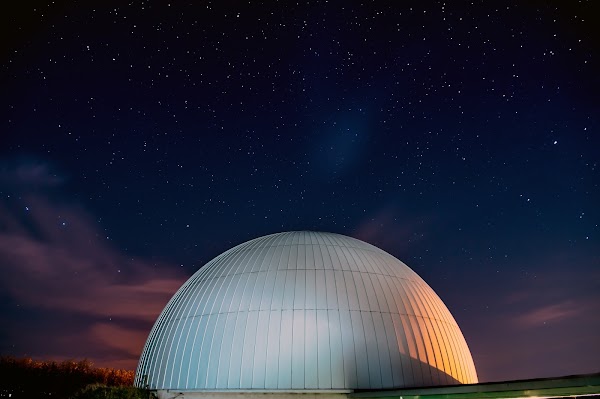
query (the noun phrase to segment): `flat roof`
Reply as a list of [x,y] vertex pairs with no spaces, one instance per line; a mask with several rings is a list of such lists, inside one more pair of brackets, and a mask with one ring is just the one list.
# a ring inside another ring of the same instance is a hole
[[354,392],[348,396],[353,399],[368,398],[429,399],[472,399],[481,398],[486,399],[537,398],[545,398],[568,397],[600,395],[600,373],[569,376],[554,378],[547,378],[498,382],[420,388],[407,388],[390,390],[364,391]]

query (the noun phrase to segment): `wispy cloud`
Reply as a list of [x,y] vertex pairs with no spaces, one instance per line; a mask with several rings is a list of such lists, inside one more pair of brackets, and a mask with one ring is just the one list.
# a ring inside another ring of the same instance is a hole
[[590,262],[585,259],[577,260],[571,259],[559,253],[553,253],[528,262],[538,265],[544,265],[544,269],[537,272],[530,266],[530,275],[514,283],[514,288],[503,294],[503,301],[507,308],[512,310],[512,322],[516,327],[529,328],[541,326],[550,323],[554,324],[571,323],[572,319],[600,312],[600,305],[597,294],[589,295],[595,293],[599,287],[600,279],[598,272],[589,272],[585,275],[577,271],[575,267],[566,270],[563,265]]
[[560,303],[542,306],[542,307],[531,310],[519,315],[515,319],[516,323],[525,327],[531,327],[543,325],[549,322],[561,322],[576,316],[583,310],[581,305],[569,300]]
[[600,320],[596,315],[600,314],[599,285],[600,280],[597,272],[591,272],[586,268],[581,269],[578,265],[595,264],[595,259],[584,255],[574,256],[555,251],[513,260],[515,270],[524,270],[519,275],[495,282],[495,287],[479,297],[489,296],[489,312],[482,313],[461,324],[461,328],[472,331],[470,345],[476,358],[477,366],[481,376],[486,379],[493,375],[495,380],[506,380],[596,372],[600,343],[597,338],[600,333]]
[[[169,299],[186,278],[182,272],[170,265],[124,254],[114,247],[88,213],[76,205],[53,202],[39,193],[21,196],[19,207],[0,199],[0,288],[21,311],[43,314],[43,317],[33,318],[24,326],[17,323],[18,314],[10,311],[4,318],[8,323],[5,334],[13,347],[31,355],[45,356],[36,352],[31,334],[21,334],[22,328],[32,328],[39,332],[39,337],[48,332],[72,337],[67,342],[54,336],[46,338],[54,347],[48,349],[49,353],[69,353],[77,357],[97,358],[107,362],[134,367],[149,328]],[[43,177],[48,169],[40,165],[36,173],[21,173],[19,168],[14,170],[11,178],[9,171],[4,171],[4,179],[11,182],[28,181],[49,181]],[[66,319],[80,324],[65,326],[62,330],[50,325],[54,320]],[[15,323],[11,323],[10,315],[14,313]],[[72,336],[73,327],[80,332]],[[111,358],[106,353],[114,353]]]
[[42,188],[56,186],[60,185],[66,180],[65,176],[52,168],[51,165],[45,162],[34,160],[21,160],[17,161],[13,160],[0,162],[0,184],[4,185],[17,186],[21,188],[27,187],[32,188]]

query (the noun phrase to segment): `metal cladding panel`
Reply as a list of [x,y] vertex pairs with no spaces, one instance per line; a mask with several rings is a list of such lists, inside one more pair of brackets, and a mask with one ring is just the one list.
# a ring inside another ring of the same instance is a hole
[[174,295],[157,320],[144,347],[136,374],[135,385],[158,389],[210,390],[219,389],[255,389],[280,390],[303,389],[387,389],[414,386],[429,386],[477,382],[476,371],[464,337],[448,309],[428,285],[406,265],[387,253],[365,242],[336,234],[308,232],[288,232],[257,238],[227,251],[200,268]]
[[392,319],[390,313],[382,313],[381,315],[384,326],[378,330],[378,334],[385,334],[386,342],[379,341],[381,345],[387,345],[387,350],[385,347],[380,350],[388,352],[390,365],[389,374],[389,378],[391,378],[391,383],[386,379],[385,370],[385,366],[381,367],[384,374],[382,377],[382,386],[396,386],[406,381],[402,365],[401,355],[402,351],[398,344]]
[[264,327],[269,325],[270,312],[262,310],[258,312],[258,317],[255,332],[256,338],[255,342],[254,355],[252,359],[252,363],[247,366],[252,372],[252,381],[251,385],[260,389],[264,389],[265,379],[265,370],[267,347],[268,343],[267,340],[268,336],[266,331],[264,331]]
[[318,389],[318,365],[317,354],[318,348],[318,337],[316,315],[316,310],[305,310],[305,350],[304,367],[305,383],[303,388],[312,389]]
[[340,364],[344,371],[345,382],[345,386],[359,386],[357,376],[358,360],[355,354],[355,342],[352,327],[350,313],[348,310],[340,310],[339,315],[341,335],[343,363]]
[[[267,355],[265,363],[265,378],[264,389],[277,389],[278,385],[279,365],[279,356],[281,329],[281,311],[277,310],[270,312],[271,316],[269,321],[268,336],[268,342],[271,343],[267,348]],[[256,368],[259,365],[255,365]]]
[[292,385],[292,355],[293,333],[293,310],[282,310],[281,317],[280,345],[278,371],[278,379],[277,388],[284,389],[288,387],[291,389]]
[[240,385],[242,357],[244,346],[244,335],[246,328],[248,313],[244,311],[242,312],[234,313],[236,318],[233,330],[233,337],[231,343],[231,351],[229,361],[229,367],[222,372],[228,372],[226,387],[239,389]]
[[305,385],[305,310],[293,310],[292,344],[291,346],[292,352],[292,389],[304,389]]
[[212,367],[204,367],[205,364],[209,364],[218,365],[220,354],[221,344],[223,335],[222,334],[226,324],[227,316],[226,314],[218,314],[215,322],[214,329],[212,332],[212,340],[207,343],[207,349],[202,353],[206,352],[208,356],[208,362],[198,364],[198,374],[206,376],[205,384],[196,386],[201,389],[208,387],[216,387],[217,375],[219,370],[218,366]]
[[330,344],[330,337],[332,323],[331,324],[327,314],[328,310],[321,309],[316,311],[316,324],[317,346],[316,355],[317,353],[317,374],[318,386],[315,388],[324,389],[331,389],[333,380],[331,372],[332,348]]
[[[345,383],[346,375],[346,370],[343,364],[342,326],[341,323],[338,310],[327,310],[325,315],[327,319],[322,321],[322,326],[324,325],[329,331],[330,360],[331,388],[347,386]],[[321,376],[325,374],[321,369],[320,376],[320,385],[328,385],[329,381],[325,381]]]

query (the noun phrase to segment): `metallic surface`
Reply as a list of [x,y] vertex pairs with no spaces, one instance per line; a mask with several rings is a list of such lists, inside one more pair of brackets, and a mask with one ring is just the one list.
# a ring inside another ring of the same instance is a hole
[[356,239],[336,234],[311,232],[285,232],[258,238],[234,247],[212,260],[194,274],[177,292],[164,309],[151,331],[142,353],[136,374],[135,385],[159,389],[203,390],[236,389],[284,390],[312,389],[368,389],[442,385],[477,382],[475,367],[465,340],[456,322],[442,301],[426,283],[406,265],[382,250]]

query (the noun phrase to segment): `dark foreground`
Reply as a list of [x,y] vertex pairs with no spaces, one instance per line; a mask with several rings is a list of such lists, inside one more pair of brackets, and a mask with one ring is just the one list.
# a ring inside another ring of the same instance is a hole
[[148,391],[133,387],[134,372],[130,370],[103,368],[94,367],[90,361],[86,360],[75,361],[69,360],[60,362],[50,361],[38,361],[28,358],[0,357],[0,398],[23,399],[55,398],[64,399],[74,398],[83,399],[101,398],[105,399],[120,398],[134,399],[139,398],[148,399]]

